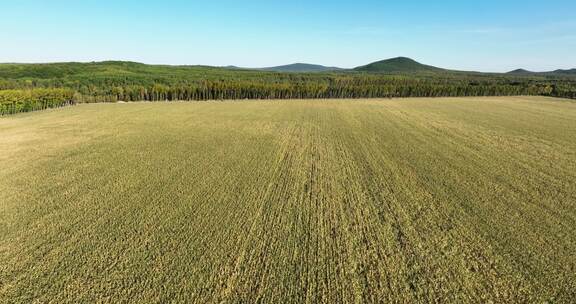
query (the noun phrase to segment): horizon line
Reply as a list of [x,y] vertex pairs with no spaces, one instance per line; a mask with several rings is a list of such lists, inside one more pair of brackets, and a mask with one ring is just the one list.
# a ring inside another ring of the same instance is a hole
[[402,56],[397,56],[383,59],[352,67],[345,67],[329,64],[312,63],[303,61],[299,61],[291,63],[259,67],[240,66],[233,64],[221,65],[199,64],[188,63],[184,64],[164,63],[139,61],[127,59],[116,59],[94,60],[78,60],[46,61],[16,62],[0,62],[0,64],[53,64],[76,63],[86,64],[93,63],[118,62],[124,62],[158,66],[185,67],[199,67],[222,68],[252,69],[254,70],[281,67],[299,64],[323,66],[329,68],[334,68],[344,70],[351,70],[376,62],[394,59],[405,58],[413,60],[421,64],[430,65],[450,71],[461,72],[496,74],[504,74],[519,70],[523,70],[529,73],[539,73],[554,72],[560,70],[571,70],[576,68],[571,67],[567,67],[550,70],[533,70],[521,67],[503,72],[489,71],[481,71],[440,67],[433,64],[423,63],[410,57]]

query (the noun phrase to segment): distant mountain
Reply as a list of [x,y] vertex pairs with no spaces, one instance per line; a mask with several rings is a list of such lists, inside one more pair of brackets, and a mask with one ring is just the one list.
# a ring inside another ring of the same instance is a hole
[[320,65],[301,63],[297,63],[293,64],[279,66],[258,69],[263,71],[286,72],[300,72],[304,73],[309,72],[321,72],[334,71],[343,70],[342,68],[334,67],[329,67]]
[[560,69],[552,71],[542,72],[534,72],[523,69],[518,69],[511,71],[506,73],[506,74],[515,75],[542,75],[542,76],[554,74],[559,75],[576,75],[576,69],[569,69],[563,70],[565,69]]
[[[372,63],[352,69],[345,69],[312,64],[299,63],[265,68],[248,68],[230,65],[221,67],[194,65],[152,65],[135,62],[121,61],[86,62],[36,63],[32,64],[22,63],[0,63],[0,88],[2,84],[2,79],[19,79],[23,78],[36,79],[80,79],[97,78],[104,81],[112,77],[139,77],[143,75],[153,75],[159,79],[164,77],[186,79],[193,81],[200,79],[213,78],[217,79],[239,77],[258,77],[262,74],[285,73],[313,73],[324,72],[349,74],[349,72],[354,71],[377,73],[410,74],[421,74],[448,73],[462,75],[496,75],[501,73],[488,73],[450,70],[422,64],[409,58],[403,57],[398,57]],[[522,69],[518,69],[501,75],[524,77],[576,77],[576,69],[561,69],[545,72],[535,72]]]
[[505,73],[508,74],[513,74],[520,75],[525,74],[523,75],[528,74],[534,74],[535,72],[530,71],[523,69],[518,69]]
[[440,68],[422,64],[412,59],[404,57],[398,57],[368,64],[368,65],[358,67],[353,70],[357,71],[372,72],[388,73],[389,72],[393,73],[404,72],[436,72],[447,71]]
[[576,75],[576,68],[574,69],[570,69],[566,70],[560,69],[554,71],[551,73],[560,74],[565,74],[572,75]]

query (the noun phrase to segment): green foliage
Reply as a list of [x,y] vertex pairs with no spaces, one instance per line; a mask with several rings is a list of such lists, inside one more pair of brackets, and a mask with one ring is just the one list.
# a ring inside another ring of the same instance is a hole
[[549,95],[551,96],[558,97],[574,99],[576,99],[576,86],[573,86],[565,84],[557,84],[559,85],[554,85],[550,91]]
[[34,89],[30,90],[0,90],[0,115],[11,114],[22,112],[26,112],[69,105],[74,103],[74,91],[69,89]]
[[543,97],[484,98],[267,101],[175,103],[85,104],[57,111],[39,112],[0,120],[0,303],[489,303],[573,303],[576,296],[576,102]]
[[299,99],[322,98],[373,98],[418,97],[482,96],[531,95],[545,95],[572,98],[576,85],[576,77],[566,75],[514,74],[490,74],[455,72],[427,67],[405,57],[376,63],[380,70],[384,64],[387,73],[376,73],[352,71],[340,71],[309,73],[283,73],[253,70],[231,69],[197,66],[173,66],[151,65],[129,62],[67,63],[45,64],[0,64],[0,90],[12,89],[23,90],[42,88],[67,88],[76,92],[74,100],[81,103],[127,101],[202,100],[235,99]]

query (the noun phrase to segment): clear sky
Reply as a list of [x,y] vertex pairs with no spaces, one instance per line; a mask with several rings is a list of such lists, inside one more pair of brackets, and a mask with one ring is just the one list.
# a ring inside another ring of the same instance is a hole
[[302,1],[296,0],[270,1],[251,1],[213,0],[209,1],[83,0],[6,0],[0,2],[0,62],[38,62],[128,60],[149,63],[176,64],[233,65],[249,67],[260,67],[302,62],[344,67],[352,67],[391,57],[406,56],[427,64],[456,69],[486,71],[507,71],[518,67],[539,71],[561,68],[576,68],[576,0],[563,0],[401,1],[371,0],[338,1]]

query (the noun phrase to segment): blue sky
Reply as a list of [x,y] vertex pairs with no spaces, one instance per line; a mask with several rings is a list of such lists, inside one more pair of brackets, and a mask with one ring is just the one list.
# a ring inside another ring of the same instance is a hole
[[545,1],[517,0],[449,1],[378,1],[374,0],[334,1],[189,1],[31,0],[0,1],[0,62],[36,62],[130,60],[148,63],[179,64],[232,65],[258,67],[303,62],[345,67],[352,67],[391,57],[406,56],[427,64],[456,69],[486,71],[506,71],[520,67],[538,71],[562,68],[576,68],[576,1],[549,0]]

